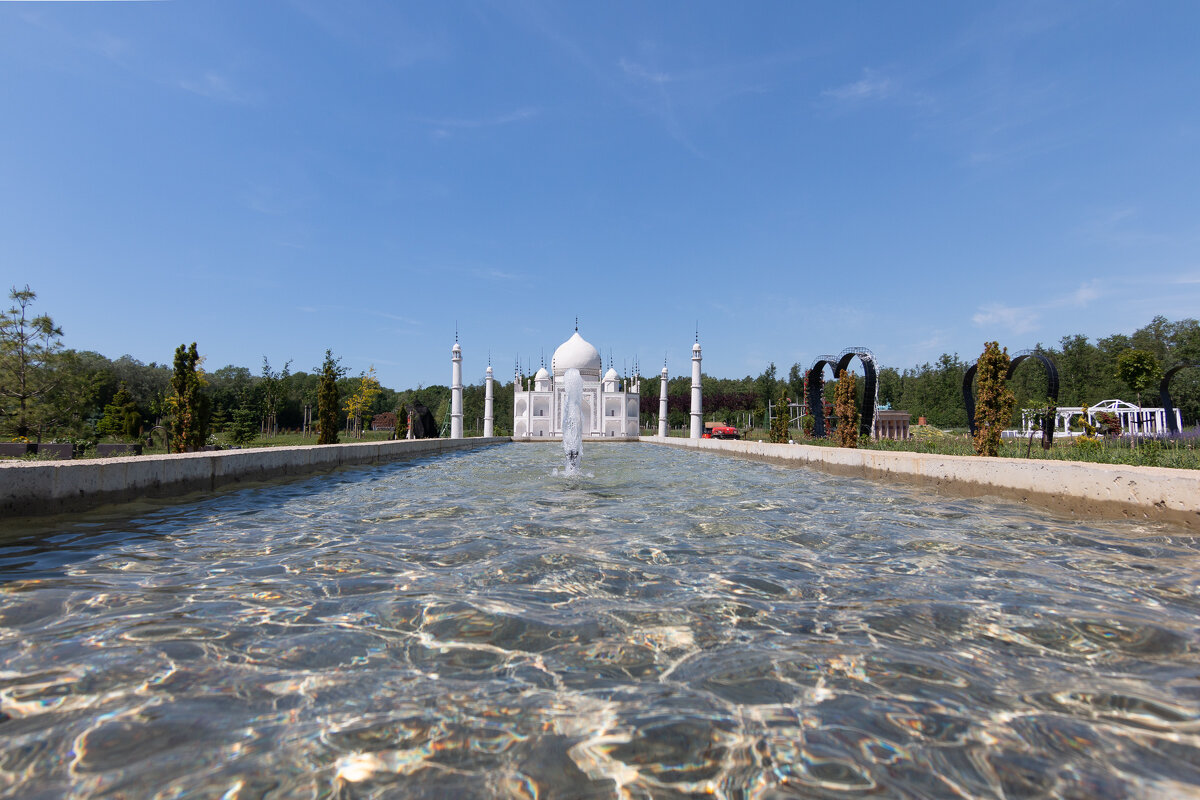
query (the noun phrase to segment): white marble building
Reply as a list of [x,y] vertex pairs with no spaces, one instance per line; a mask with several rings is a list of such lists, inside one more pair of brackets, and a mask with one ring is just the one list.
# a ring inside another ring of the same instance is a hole
[[623,381],[611,366],[601,377],[602,361],[597,349],[581,337],[576,329],[575,333],[554,352],[550,373],[543,367],[529,380],[516,371],[514,378],[514,438],[542,438],[561,437],[565,390],[564,375],[571,367],[578,370],[583,380],[583,398],[582,419],[584,437],[636,438],[639,433],[640,385],[637,379]]

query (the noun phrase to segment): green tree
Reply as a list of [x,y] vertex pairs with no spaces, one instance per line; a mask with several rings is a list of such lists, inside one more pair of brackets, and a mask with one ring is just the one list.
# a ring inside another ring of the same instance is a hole
[[340,397],[337,383],[345,372],[338,360],[333,357],[331,350],[327,349],[324,360],[319,370],[319,381],[317,391],[317,412],[318,444],[334,444],[338,443]]
[[233,444],[242,445],[250,443],[258,436],[260,429],[259,405],[250,389],[246,388],[242,391],[240,404],[231,413],[231,423],[228,430],[229,439]]
[[804,389],[804,368],[798,363],[793,363],[788,374],[787,388],[791,397],[796,399],[797,402],[805,402],[806,400]]
[[372,364],[367,373],[360,375],[359,384],[356,390],[346,401],[345,410],[353,423],[353,435],[357,438],[361,438],[364,424],[369,424],[374,400],[381,392],[381,388]]
[[286,362],[281,370],[273,372],[266,356],[264,355],[261,377],[262,407],[264,415],[262,428],[265,435],[274,437],[278,432],[278,423],[277,416],[290,374],[290,360]]
[[976,378],[977,382],[974,445],[977,455],[997,456],[1003,430],[1010,422],[1015,404],[1015,397],[1006,384],[1006,376],[1010,360],[1006,348],[1002,350],[996,341],[985,343],[985,348],[977,363]]
[[843,370],[838,375],[835,392],[835,414],[838,420],[837,435],[840,447],[849,448],[857,448],[859,417],[857,405],[857,390],[855,373]]
[[770,430],[770,442],[775,443],[786,443],[789,439],[789,413],[787,397],[785,392],[780,392],[773,408]]
[[140,432],[142,419],[136,404],[127,390],[125,384],[121,383],[117,392],[113,397],[111,402],[105,406],[103,416],[97,424],[97,432],[102,435],[107,435],[131,440],[136,439]]
[[1153,384],[1161,372],[1158,362],[1153,354],[1144,350],[1130,349],[1120,353],[1117,358],[1116,367],[1116,376],[1133,390],[1137,396],[1137,403],[1141,407],[1141,392]]
[[15,303],[9,310],[0,314],[0,414],[16,437],[28,437],[41,422],[38,404],[54,391],[61,381],[56,367],[61,348],[62,329],[47,315],[30,316],[30,306],[38,295],[27,285],[22,289],[11,288],[10,299]]
[[774,362],[770,362],[768,367],[755,380],[754,384],[758,397],[758,405],[765,411],[768,401],[774,398],[778,390],[777,383],[777,369]]
[[198,353],[197,346],[194,341],[189,347],[182,344],[175,350],[173,374],[170,385],[172,393],[168,400],[168,405],[171,416],[170,428],[174,452],[196,451],[204,446],[207,435],[209,407],[202,391],[205,384],[201,367],[202,360]]

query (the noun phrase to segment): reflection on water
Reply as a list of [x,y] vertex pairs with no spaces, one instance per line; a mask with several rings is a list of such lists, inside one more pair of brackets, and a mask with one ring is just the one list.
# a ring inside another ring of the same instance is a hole
[[136,516],[57,519],[35,533],[0,529],[0,795],[16,797],[680,797],[698,794],[722,797],[1180,797],[1200,794],[1200,540],[1183,529],[1127,523],[1076,524],[1015,505],[935,498],[906,489],[647,445],[593,446],[587,454],[593,476],[567,479],[549,474],[561,456],[557,445],[515,445],[235,492],[181,506],[145,506]]

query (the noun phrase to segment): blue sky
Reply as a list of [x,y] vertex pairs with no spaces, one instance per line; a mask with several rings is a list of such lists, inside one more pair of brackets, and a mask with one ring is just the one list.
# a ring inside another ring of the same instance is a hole
[[210,370],[232,362],[258,371],[263,355],[307,371],[331,348],[353,375],[374,364],[385,386],[449,383],[449,350],[458,327],[468,383],[481,381],[489,351],[500,377],[550,354],[575,326],[622,370],[639,357],[646,372],[685,374],[697,323],[709,374],[735,378],[857,345],[869,346],[884,364],[905,368],[953,351],[970,360],[993,338],[1013,351],[1080,333],[1093,337],[1135,330],[1159,313],[1173,319],[1200,314],[1200,10],[1195,2],[966,3],[466,2],[435,3],[167,0],[160,2],[0,2],[0,275],[4,288],[30,283],[72,347],[165,362],[179,343],[196,340]]

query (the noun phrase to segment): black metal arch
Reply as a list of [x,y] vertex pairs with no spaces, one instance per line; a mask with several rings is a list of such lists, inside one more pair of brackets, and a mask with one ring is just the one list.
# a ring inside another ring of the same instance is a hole
[[877,404],[878,380],[876,361],[873,353],[865,347],[851,347],[842,351],[838,356],[822,355],[815,359],[806,374],[808,386],[808,408],[814,419],[813,436],[819,438],[826,435],[823,400],[824,368],[827,364],[833,372],[835,379],[843,370],[847,369],[854,358],[858,357],[863,366],[864,374],[864,396],[863,407],[860,417],[860,435],[870,436],[873,429],[873,420]]
[[1166,422],[1169,433],[1176,434],[1180,432],[1175,420],[1175,413],[1169,390],[1169,384],[1173,378],[1180,370],[1191,367],[1200,367],[1200,363],[1183,362],[1175,365],[1167,370],[1160,384],[1160,401],[1166,415]]
[[807,398],[809,412],[814,418],[813,436],[820,439],[826,435],[823,402],[824,367],[828,365],[832,370],[836,367],[837,357],[832,355],[822,355],[814,359],[806,375],[808,397]]
[[[1050,358],[1043,353],[1031,350],[1023,350],[1013,355],[1006,373],[1005,382],[1011,380],[1017,367],[1028,358],[1034,358],[1042,363],[1047,373],[1047,394],[1054,404],[1042,421],[1043,441],[1047,447],[1053,442],[1054,420],[1060,389],[1059,378],[1056,366]],[[964,375],[962,390],[969,430],[972,435],[976,433],[974,392],[972,384],[977,370],[977,361],[970,364]]]

